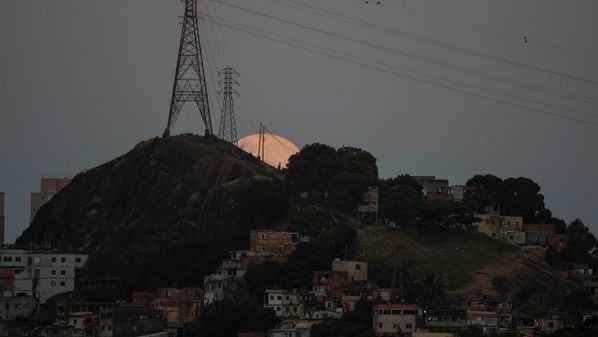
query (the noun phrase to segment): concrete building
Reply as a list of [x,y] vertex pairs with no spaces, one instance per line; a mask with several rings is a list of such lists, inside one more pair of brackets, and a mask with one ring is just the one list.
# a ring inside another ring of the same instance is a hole
[[236,261],[240,262],[243,269],[247,269],[250,265],[255,264],[260,264],[267,261],[276,262],[281,264],[285,264],[288,260],[288,256],[276,254],[265,252],[260,252],[249,250],[239,250],[235,251],[230,251],[230,260]]
[[295,249],[299,242],[299,234],[296,232],[287,232],[267,230],[254,230],[250,232],[250,250],[255,252],[276,254],[283,256],[289,256]]
[[467,326],[467,317],[466,310],[456,309],[446,309],[442,310],[430,310],[426,312],[424,321],[425,327],[429,332],[435,332],[456,333],[458,332]]
[[339,259],[335,259],[332,263],[332,272],[346,272],[348,276],[348,280],[351,282],[356,281],[368,281],[368,266],[367,262],[355,261],[344,261]]
[[38,210],[46,203],[57,193],[71,182],[71,178],[65,177],[41,177],[40,192],[32,192],[30,202],[30,222],[32,222]]
[[264,304],[264,308],[271,308],[275,313],[276,317],[286,318],[290,318],[294,317],[299,318],[303,317],[304,313],[303,295],[295,291],[268,289],[265,291]]
[[388,335],[401,336],[415,332],[417,327],[417,322],[419,314],[419,307],[414,304],[379,304],[373,306],[373,326],[375,333],[379,336]]
[[162,288],[157,290],[157,295],[153,301],[153,308],[164,312],[167,327],[172,328],[181,327],[196,320],[200,314],[200,310],[203,298],[203,290],[199,288],[184,288],[180,289],[176,288]]
[[481,220],[472,224],[477,228],[477,231],[493,238],[500,240],[505,240],[505,232],[523,231],[523,218],[515,216],[504,216],[491,213],[486,214],[475,214],[474,217]]
[[57,294],[75,290],[75,275],[77,270],[82,269],[87,260],[88,256],[84,254],[76,254],[19,250],[0,250],[0,273],[2,276],[2,297],[9,297],[32,296],[41,304],[45,303],[47,299]]
[[100,312],[100,318],[99,322],[100,330],[99,337],[137,337],[141,336],[152,337],[167,337],[168,333],[164,329],[164,320],[163,313],[159,310],[128,308],[113,308],[111,309],[102,309]]
[[525,234],[525,244],[528,245],[537,246],[535,245],[542,246],[546,246],[548,242],[548,238],[551,234],[550,232],[544,231],[526,231]]
[[358,218],[367,220],[376,221],[378,216],[379,198],[379,187],[368,187],[368,191],[364,193],[362,203],[358,206],[357,211]]
[[5,224],[5,194],[4,192],[0,192],[0,246],[4,244]]
[[90,302],[58,302],[56,305],[56,325],[63,327],[71,327],[72,331],[73,337],[95,337],[99,336],[99,331],[100,311],[104,309],[112,308],[116,305],[112,303]]
[[37,312],[37,304],[32,296],[24,296],[20,297],[4,297],[0,298],[0,320],[14,320],[18,318],[23,318],[31,316],[33,313]]
[[526,241],[526,236],[525,232],[521,231],[506,231],[504,237],[506,242],[510,244],[519,245],[524,245]]
[[412,176],[422,187],[422,192],[425,197],[430,200],[448,200],[452,199],[450,194],[449,181],[446,179],[438,179],[434,176]]
[[330,299],[340,299],[342,296],[342,287],[346,286],[349,282],[349,277],[347,272],[343,271],[321,271],[313,273],[313,283],[312,291],[316,299],[320,301]]
[[232,299],[243,282],[243,277],[246,271],[239,261],[224,260],[215,273],[204,277],[204,287],[205,291],[203,299],[203,304],[208,304],[217,301],[221,301],[225,299]]

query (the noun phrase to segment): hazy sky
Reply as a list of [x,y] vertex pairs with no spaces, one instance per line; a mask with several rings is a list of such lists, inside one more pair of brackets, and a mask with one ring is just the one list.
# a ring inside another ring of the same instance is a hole
[[[540,184],[548,206],[556,216],[571,220],[578,216],[598,232],[598,170],[598,36],[598,1],[516,0],[487,1],[473,0],[382,0],[380,5],[362,0],[200,0],[204,14],[245,26],[236,29],[203,21],[201,29],[210,89],[214,94],[216,70],[230,64],[241,74],[241,98],[237,100],[239,136],[257,132],[259,122],[300,145],[314,142],[361,147],[375,154],[383,177],[400,174],[435,175],[460,185],[476,173],[492,173],[502,177],[528,176]],[[73,175],[123,154],[141,140],[162,134],[166,123],[180,31],[181,2],[174,0],[1,0],[0,11],[0,191],[6,192],[7,242],[12,242],[28,224],[29,192],[38,190],[41,175]],[[175,132],[199,132],[204,129],[194,107],[186,107]],[[283,38],[284,44],[246,33],[256,29]],[[217,98],[211,95],[212,117],[217,128],[219,117]],[[328,12],[305,11],[297,10],[298,4],[315,6]],[[290,38],[312,44],[298,50]],[[270,16],[262,16],[224,4],[239,6]],[[344,22],[333,20],[331,12],[346,16]],[[549,113],[590,122],[586,124],[554,116]],[[384,28],[368,29],[363,23],[373,23]],[[544,111],[524,109],[521,105]]]

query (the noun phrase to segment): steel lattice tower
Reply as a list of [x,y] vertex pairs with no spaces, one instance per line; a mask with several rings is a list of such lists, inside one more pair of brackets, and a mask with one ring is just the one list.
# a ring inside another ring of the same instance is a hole
[[238,95],[238,92],[234,89],[240,84],[235,80],[235,76],[240,76],[233,68],[229,66],[218,72],[223,78],[219,83],[222,89],[218,93],[223,96],[221,118],[219,128],[219,138],[227,141],[235,145],[237,141],[237,134],[233,99],[233,95]]
[[209,135],[213,134],[208,99],[207,87],[205,78],[201,46],[200,42],[198,18],[197,19],[198,9],[197,0],[185,0],[185,10],[183,18],[182,30],[178,55],[175,78],[173,88],[167,126],[164,132],[164,137],[169,135],[182,109],[185,102],[195,102],[197,105],[205,126],[205,134]]

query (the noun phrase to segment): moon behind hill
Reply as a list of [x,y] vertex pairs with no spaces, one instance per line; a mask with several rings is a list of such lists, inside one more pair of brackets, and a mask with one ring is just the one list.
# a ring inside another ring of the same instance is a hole
[[[291,156],[299,151],[298,147],[286,138],[277,135],[265,134],[264,138],[265,156],[264,161],[274,167],[286,167]],[[258,156],[259,134],[253,134],[242,138],[237,142],[237,146],[243,150],[255,156]]]

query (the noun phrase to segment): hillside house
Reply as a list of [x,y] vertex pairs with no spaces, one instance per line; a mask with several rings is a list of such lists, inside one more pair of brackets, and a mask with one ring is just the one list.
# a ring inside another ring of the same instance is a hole
[[342,296],[342,287],[346,286],[349,282],[349,274],[345,271],[319,271],[314,273],[312,283],[313,284],[312,291],[316,300],[321,301],[329,299],[340,299]]
[[431,332],[441,332],[456,333],[467,326],[467,315],[466,310],[460,309],[442,309],[438,310],[429,310],[424,312],[424,324],[426,329]]
[[265,291],[264,304],[264,308],[271,308],[277,317],[286,318],[292,318],[294,317],[299,318],[304,316],[304,296],[296,291],[278,290],[272,289],[268,289]]
[[387,335],[394,336],[401,336],[404,334],[409,334],[416,331],[418,318],[420,309],[416,304],[378,304],[373,306],[373,326],[375,333],[379,336]]
[[250,233],[250,250],[261,253],[269,253],[284,256],[289,256],[295,249],[299,242],[299,234],[296,232],[290,232],[266,230],[252,230]]
[[367,262],[355,261],[347,261],[336,259],[332,263],[332,272],[346,272],[348,276],[348,280],[351,282],[356,281],[368,281],[368,266]]

